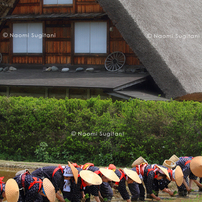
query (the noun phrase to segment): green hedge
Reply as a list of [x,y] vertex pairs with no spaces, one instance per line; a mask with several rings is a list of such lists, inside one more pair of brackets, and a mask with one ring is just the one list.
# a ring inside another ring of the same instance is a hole
[[164,159],[168,158],[174,154],[178,156],[193,156],[202,155],[202,104],[198,102],[183,102],[171,101],[167,102],[159,101],[143,101],[136,99],[123,102],[123,101],[102,100],[98,98],[92,98],[88,100],[72,99],[67,99],[63,100],[25,97],[0,97],[0,158],[8,160],[43,161],[47,162],[64,163],[68,161],[72,161],[78,163],[93,162],[97,165],[105,165],[112,163],[118,166],[123,166],[130,165],[137,157],[142,156],[150,163],[158,163],[162,164]]

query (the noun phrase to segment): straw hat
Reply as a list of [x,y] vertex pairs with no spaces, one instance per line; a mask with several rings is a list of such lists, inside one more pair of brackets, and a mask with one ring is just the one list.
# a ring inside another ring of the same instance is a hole
[[52,183],[48,178],[44,178],[43,181],[43,185],[45,193],[50,202],[55,202],[56,196],[55,189]]
[[77,184],[78,178],[78,171],[68,160],[68,164],[71,169],[72,172],[75,180],[76,185]]
[[102,182],[102,180],[100,176],[93,172],[89,170],[83,170],[81,171],[80,172],[80,176],[83,180],[92,185],[100,185]]
[[184,176],[184,175],[180,166],[177,166],[174,171],[175,172],[175,176],[174,176],[176,184],[179,186],[181,186],[183,182]]
[[196,157],[195,157],[191,160],[190,165],[191,172],[196,176],[198,177],[202,177],[202,156],[198,156]]
[[164,166],[171,169],[176,167],[176,163],[171,160],[165,160],[163,164],[163,166]]
[[100,168],[100,172],[107,178],[112,181],[117,182],[121,181],[120,180],[118,176],[117,176],[113,170],[108,169],[104,168]]
[[169,160],[175,162],[177,162],[179,159],[175,154],[171,156]]
[[126,168],[123,169],[123,170],[127,176],[133,180],[134,181],[140,184],[142,183],[141,179],[140,178],[137,173],[137,172],[134,171],[130,169]]
[[9,179],[6,183],[5,189],[5,193],[7,201],[8,202],[17,202],[19,198],[19,188],[17,182],[13,179]]
[[167,169],[161,166],[157,165],[157,169],[158,168],[166,175],[169,180],[171,180],[168,172]]
[[136,167],[134,166],[139,165],[142,163],[147,163],[148,165],[148,163],[141,155],[139,158],[135,160],[132,164],[132,167]]

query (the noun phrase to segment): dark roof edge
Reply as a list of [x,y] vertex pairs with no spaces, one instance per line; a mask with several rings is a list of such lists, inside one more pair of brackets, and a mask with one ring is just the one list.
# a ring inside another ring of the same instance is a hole
[[[111,1],[107,0],[98,0],[99,3],[117,28],[120,32],[125,40],[138,57],[152,77],[161,90],[166,94],[166,98],[174,98],[180,95],[188,94],[179,81],[172,73],[168,66],[161,56],[145,36],[137,24],[120,2],[119,0],[115,0]],[[172,93],[170,90],[168,89],[172,89]]]
[[75,14],[67,13],[62,14],[60,13],[55,13],[51,14],[40,14],[36,15],[32,14],[28,15],[30,14],[20,15],[8,15],[4,17],[2,17],[0,18],[4,20],[17,19],[23,20],[26,19],[41,19],[45,18],[43,19],[49,18],[47,19],[54,18],[97,18],[95,17],[99,18],[107,16],[107,14],[105,13],[73,13]]

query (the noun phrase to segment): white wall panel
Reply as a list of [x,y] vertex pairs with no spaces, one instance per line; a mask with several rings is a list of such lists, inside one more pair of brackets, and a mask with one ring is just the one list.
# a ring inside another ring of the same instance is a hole
[[107,51],[107,23],[105,22],[92,22],[91,25],[91,34],[90,48],[90,52],[93,53],[106,53]]
[[28,39],[28,53],[42,53],[42,23],[29,23],[28,26],[29,37],[30,36]]
[[28,36],[27,27],[27,23],[16,23],[14,24],[13,25],[13,35],[10,37],[13,37],[13,53],[27,53],[27,40]]
[[90,51],[90,46],[89,48],[90,40],[90,23],[86,22],[77,22],[79,23],[75,23],[75,53],[89,53]]

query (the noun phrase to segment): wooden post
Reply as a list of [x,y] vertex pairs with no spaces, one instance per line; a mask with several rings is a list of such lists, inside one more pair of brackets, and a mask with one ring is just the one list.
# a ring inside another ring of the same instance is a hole
[[70,98],[69,92],[69,88],[66,88],[66,97],[69,98]]
[[10,93],[10,88],[8,87],[6,87],[6,96],[9,97]]
[[107,54],[111,53],[110,52],[110,22],[108,19],[107,24]]
[[74,22],[71,22],[71,65],[75,64],[74,63],[74,39],[75,41],[74,34]]
[[87,99],[90,99],[91,95],[90,94],[90,89],[87,89]]
[[[43,66],[46,62],[45,60],[46,52],[46,37],[44,37],[42,38],[43,42],[42,41],[43,45],[42,50],[43,48],[42,57],[42,62]],[[46,29],[45,22],[44,20],[42,25],[43,27],[43,33],[46,33]]]
[[48,96],[48,88],[46,86],[45,91],[45,98],[48,98],[49,94]]
[[8,60],[9,64],[12,64],[13,62],[13,37],[10,37],[10,33],[12,36],[13,32],[13,25],[10,21],[9,23],[9,34],[8,32],[9,36],[9,59]]
[[43,0],[40,0],[40,14],[43,14]]
[[76,13],[77,12],[76,5],[76,0],[73,0],[73,13]]

